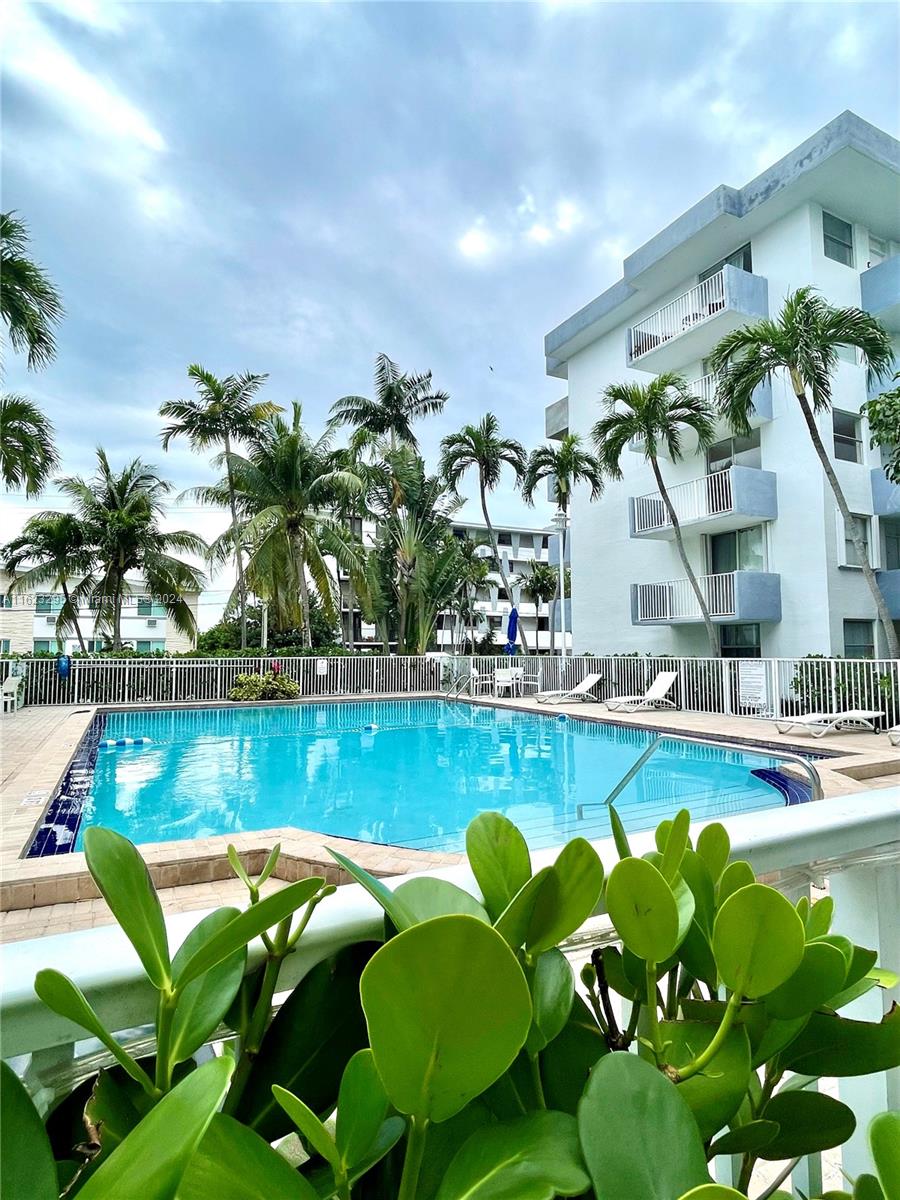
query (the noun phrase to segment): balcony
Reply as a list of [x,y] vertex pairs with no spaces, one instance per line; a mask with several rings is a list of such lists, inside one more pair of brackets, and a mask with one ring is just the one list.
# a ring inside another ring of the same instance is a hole
[[[686,529],[696,532],[713,533],[736,529],[775,519],[777,515],[776,473],[738,465],[667,489],[679,523]],[[660,494],[656,492],[630,499],[630,537],[670,540],[674,539],[674,529]]]
[[896,621],[900,620],[900,570],[883,570],[877,572],[877,581],[888,608],[889,614],[892,620]]
[[723,269],[656,311],[628,330],[627,362],[629,366],[655,373],[677,369],[690,362],[706,357],[723,336],[744,324],[747,320],[768,315],[768,287],[766,279],[726,264]]
[[871,475],[871,480],[873,507],[873,513],[877,516],[892,516],[900,514],[900,486],[891,482],[887,477],[883,468],[872,468]]
[[888,329],[894,332],[900,332],[900,255],[895,255],[860,273],[861,307],[876,317]]
[[[781,620],[780,575],[772,573],[755,571],[737,571],[699,577],[699,583],[712,619],[717,622],[773,622]],[[688,578],[661,582],[632,585],[632,623],[636,625],[698,623],[703,619],[700,607]]]

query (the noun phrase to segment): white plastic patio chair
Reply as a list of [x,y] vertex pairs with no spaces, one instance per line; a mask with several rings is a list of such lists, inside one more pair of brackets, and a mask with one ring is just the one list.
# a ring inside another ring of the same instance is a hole
[[598,699],[593,690],[602,680],[602,675],[598,673],[590,673],[580,683],[573,687],[546,691],[536,693],[535,699],[540,703],[556,704],[573,701],[594,701]]
[[779,733],[786,734],[791,731],[811,733],[815,737],[821,737],[830,732],[876,732],[872,721],[884,715],[882,711],[874,710],[846,710],[835,713],[814,713],[776,720],[776,727]]
[[676,679],[679,672],[673,671],[658,672],[654,681],[643,695],[638,695],[611,697],[603,702],[609,710],[633,712],[648,711],[660,708],[674,708],[678,706],[666,696]]
[[0,692],[0,698],[3,712],[16,711],[21,707],[24,701],[24,693],[25,675],[10,675],[3,682]]

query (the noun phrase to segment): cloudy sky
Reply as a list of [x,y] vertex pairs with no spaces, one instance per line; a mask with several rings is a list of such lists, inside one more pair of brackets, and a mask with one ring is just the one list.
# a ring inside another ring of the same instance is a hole
[[[564,391],[543,369],[542,335],[621,276],[621,258],[721,181],[739,186],[846,107],[896,133],[898,8],[885,4],[276,3],[62,0],[32,5],[7,0],[3,64],[3,208],[20,210],[30,224],[37,256],[60,286],[67,310],[56,363],[37,375],[7,357],[5,386],[36,396],[56,423],[66,471],[88,471],[98,441],[118,460],[138,454],[160,464],[181,488],[209,475],[183,446],[161,454],[158,403],[187,393],[186,366],[197,360],[215,372],[268,371],[267,395],[281,404],[299,398],[312,428],[318,430],[336,396],[371,390],[372,359],[383,350],[408,369],[429,369],[452,396],[443,416],[421,426],[422,445],[432,457],[442,435],[492,409],[508,434],[531,446],[543,437],[543,408]],[[510,487],[496,496],[497,517],[514,522],[525,517]]]

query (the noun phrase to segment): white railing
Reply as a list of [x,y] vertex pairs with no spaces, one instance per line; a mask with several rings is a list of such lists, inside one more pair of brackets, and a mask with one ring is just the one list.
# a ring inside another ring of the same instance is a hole
[[[733,506],[732,471],[728,468],[667,488],[669,496],[679,522],[686,523],[729,512]],[[670,528],[672,524],[667,509],[659,492],[632,498],[635,534]]]
[[714,405],[716,400],[717,390],[717,380],[715,374],[709,373],[689,382],[688,389],[692,394],[710,405]]
[[[661,671],[677,673],[669,697],[684,711],[778,718],[806,713],[858,708],[884,713],[874,724],[884,730],[900,723],[900,660],[809,658],[719,658],[634,655],[527,656],[518,656],[514,663],[538,682],[527,690],[554,690],[576,685],[590,673],[601,675],[598,698],[643,694]],[[452,666],[444,673],[445,684],[474,670],[488,680],[496,669],[510,667],[509,657],[500,654],[489,656],[461,656],[451,659]]]
[[[441,662],[434,656],[368,656],[282,657],[274,650],[270,655],[241,658],[194,659],[87,659],[71,658],[68,678],[60,678],[55,659],[32,659],[22,662],[26,675],[25,701],[29,704],[114,704],[204,702],[227,699],[238,675],[269,672],[276,663],[282,674],[298,683],[302,696],[327,696],[434,692],[441,684]],[[10,673],[10,659],[0,662],[0,678]]]
[[684,333],[714,316],[725,307],[725,277],[723,269],[659,309],[631,328],[630,335],[631,357],[634,362],[660,345]]
[[[702,620],[702,610],[688,578],[637,585],[637,620]],[[735,615],[735,572],[730,572],[697,577],[697,581],[711,616],[724,617]]]
[[[891,966],[895,955],[893,926],[884,903],[897,889],[900,788],[825,799],[817,803],[724,818],[734,857],[748,859],[757,875],[764,874],[793,899],[809,892],[811,882],[827,886],[835,900],[839,929],[857,943],[879,950],[879,962]],[[24,1069],[26,1082],[42,1107],[107,1062],[105,1052],[80,1029],[45,1009],[33,991],[35,972],[50,965],[74,979],[105,1023],[127,1045],[151,1054],[155,996],[130,945],[117,927],[103,927],[6,945],[0,952],[0,1018],[4,1030],[3,1054]],[[383,911],[357,884],[342,887],[318,908],[296,951],[282,965],[278,990],[292,988],[316,963],[350,943],[383,938]],[[839,1080],[839,1095],[857,1114],[857,1133],[840,1151],[842,1168],[852,1175],[871,1169],[866,1157],[865,1130],[873,1113],[898,1105],[896,1071]],[[613,931],[603,917],[591,919],[563,948],[577,968],[595,946],[614,943]],[[878,1021],[890,1005],[892,996],[876,989],[841,1010],[847,1017]],[[813,1154],[796,1167],[792,1185],[808,1194],[820,1194],[821,1158]],[[173,951],[206,913],[193,912],[170,915],[166,920]],[[466,864],[433,873],[479,895],[474,879]],[[630,835],[633,852],[639,855],[654,849],[652,832]],[[608,870],[617,859],[614,844],[608,839],[593,842]],[[532,852],[534,872],[555,860],[557,850]],[[719,1159],[714,1167],[720,1181],[731,1182],[731,1160]],[[260,960],[261,945],[251,947],[250,965]],[[403,879],[395,877],[388,885],[395,888]]]

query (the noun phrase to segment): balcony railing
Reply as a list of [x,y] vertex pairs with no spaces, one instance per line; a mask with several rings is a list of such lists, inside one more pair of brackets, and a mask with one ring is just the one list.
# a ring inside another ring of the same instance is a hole
[[[637,585],[637,621],[696,620],[702,619],[702,610],[689,580],[685,578],[655,583]],[[698,577],[698,582],[711,617],[729,617],[735,615],[735,573],[729,572]]]
[[636,361],[665,342],[684,333],[707,320],[723,309],[726,303],[724,269],[718,272],[656,311],[633,327],[631,333],[631,358]]
[[[668,488],[669,497],[679,522],[688,523],[729,512],[733,507],[732,472],[729,468]],[[671,528],[672,524],[669,514],[660,494],[657,492],[633,498],[634,530],[636,534]]]

